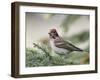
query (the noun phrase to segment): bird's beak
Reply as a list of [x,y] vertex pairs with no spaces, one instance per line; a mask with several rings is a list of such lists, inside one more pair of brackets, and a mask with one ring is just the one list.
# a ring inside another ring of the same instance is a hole
[[48,34],[50,34],[49,32]]

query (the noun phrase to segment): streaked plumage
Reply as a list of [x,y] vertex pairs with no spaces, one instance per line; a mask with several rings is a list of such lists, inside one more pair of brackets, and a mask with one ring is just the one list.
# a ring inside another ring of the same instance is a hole
[[75,46],[67,41],[64,41],[58,34],[56,30],[57,29],[51,29],[49,33],[50,37],[50,41],[51,47],[54,51],[55,52],[61,54],[66,54],[72,51],[84,51],[79,48]]

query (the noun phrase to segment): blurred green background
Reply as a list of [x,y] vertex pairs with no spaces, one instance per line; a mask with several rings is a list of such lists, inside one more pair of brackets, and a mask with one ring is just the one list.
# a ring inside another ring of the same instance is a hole
[[[39,14],[31,13],[27,12],[26,15],[26,52],[26,67],[30,67],[45,66],[51,66],[72,65],[89,64],[89,16],[87,15],[83,15],[61,14]],[[53,52],[50,46],[49,41],[49,34],[48,36],[49,29],[51,29],[53,28],[57,29],[58,33],[62,36],[64,40],[68,41],[80,48],[84,50],[83,52],[77,52],[79,51],[72,52],[67,56],[63,55],[59,55]]]

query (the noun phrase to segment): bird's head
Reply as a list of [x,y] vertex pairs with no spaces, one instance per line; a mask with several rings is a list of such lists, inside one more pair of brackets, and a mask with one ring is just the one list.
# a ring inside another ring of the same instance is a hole
[[49,33],[48,33],[51,39],[56,39],[54,38],[59,37],[58,33],[57,33],[56,29],[50,29]]

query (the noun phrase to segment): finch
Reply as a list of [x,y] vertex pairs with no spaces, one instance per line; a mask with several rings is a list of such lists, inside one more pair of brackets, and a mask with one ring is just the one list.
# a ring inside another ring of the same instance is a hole
[[70,43],[67,41],[66,41],[61,37],[59,35],[56,30],[57,29],[50,29],[50,32],[47,34],[49,34],[50,44],[51,47],[54,52],[60,54],[68,54],[69,52],[76,51],[83,51],[83,50]]

